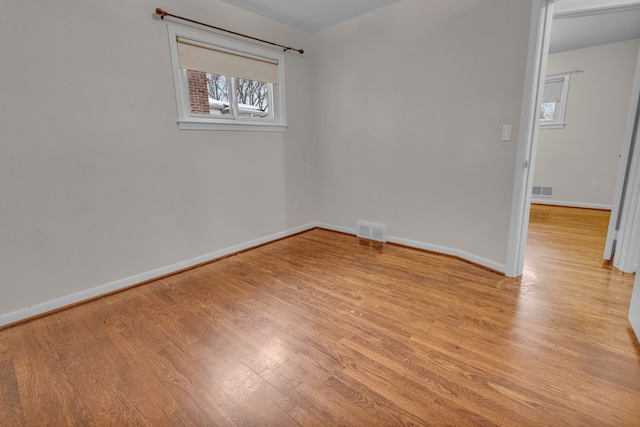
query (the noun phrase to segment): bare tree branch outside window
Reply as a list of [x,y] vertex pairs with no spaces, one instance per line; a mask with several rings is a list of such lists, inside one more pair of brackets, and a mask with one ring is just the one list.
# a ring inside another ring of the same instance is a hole
[[[256,107],[263,111],[268,112],[268,98],[269,92],[268,83],[252,80],[236,78],[236,92],[239,104],[244,104]],[[207,73],[207,78],[209,97],[222,102],[229,102],[229,78],[226,76]]]
[[239,115],[243,116],[264,118],[269,116],[269,101],[270,88],[269,83],[246,79],[238,78],[233,78],[222,75],[206,73],[209,101],[211,105],[217,105],[217,107],[211,107],[219,109],[224,114],[228,114],[230,110],[229,105],[231,97],[230,86],[235,80],[236,101]]
[[210,98],[223,102],[229,102],[228,93],[228,79],[226,76],[214,74],[207,73],[207,83],[209,95]]
[[238,103],[254,106],[267,113],[268,105],[268,83],[252,80],[242,79],[238,78],[236,81],[236,88],[238,100]]

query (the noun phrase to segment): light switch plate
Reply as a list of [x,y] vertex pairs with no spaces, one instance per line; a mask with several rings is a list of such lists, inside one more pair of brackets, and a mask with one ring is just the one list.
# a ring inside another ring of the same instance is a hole
[[512,135],[512,126],[510,123],[509,125],[505,125],[503,126],[502,135],[502,141],[511,141]]

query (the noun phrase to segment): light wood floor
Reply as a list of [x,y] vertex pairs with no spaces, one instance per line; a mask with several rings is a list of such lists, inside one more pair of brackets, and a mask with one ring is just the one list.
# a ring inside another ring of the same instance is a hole
[[256,425],[284,426],[305,425],[388,426],[392,425],[611,426],[640,426],[640,348],[626,320],[633,278],[607,266],[601,259],[608,212],[534,205],[525,273],[521,279],[510,279],[459,260],[392,245],[374,244],[333,232],[315,230],[164,279],[0,331],[0,426],[125,425],[173,426]]

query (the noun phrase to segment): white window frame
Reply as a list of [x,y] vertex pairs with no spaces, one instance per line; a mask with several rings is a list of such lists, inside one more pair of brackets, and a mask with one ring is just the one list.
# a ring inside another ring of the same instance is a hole
[[[566,127],[565,118],[567,101],[569,86],[569,82],[571,73],[562,73],[560,74],[548,75],[545,79],[545,84],[550,81],[562,79],[563,81],[562,88],[561,101],[556,106],[554,118],[553,120],[547,120],[539,119],[540,129],[560,129]],[[543,103],[541,100],[539,109]]]
[[[168,24],[169,41],[178,114],[178,121],[179,129],[186,130],[227,130],[250,131],[286,131],[288,128],[286,123],[284,67],[284,57],[282,53],[243,43],[236,40],[213,34],[207,34]],[[272,89],[269,108],[272,112],[268,118],[234,117],[225,117],[211,116],[191,113],[190,96],[186,73],[180,68],[177,41],[177,37],[183,38],[273,60],[278,61],[278,84],[271,85]]]

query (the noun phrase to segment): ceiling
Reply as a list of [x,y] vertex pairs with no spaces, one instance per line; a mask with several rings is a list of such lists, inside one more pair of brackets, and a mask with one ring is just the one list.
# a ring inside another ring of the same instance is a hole
[[[561,0],[556,3],[550,46],[551,53],[640,38],[640,0]],[[229,0],[222,1],[309,32],[315,32],[397,2],[402,0]]]
[[222,0],[225,2],[256,13],[294,27],[310,32],[315,32],[386,6],[402,0],[268,0]]
[[602,7],[591,9],[570,10],[558,8],[554,17],[551,30],[550,53],[565,51],[633,39],[640,38],[640,3],[609,7]]

